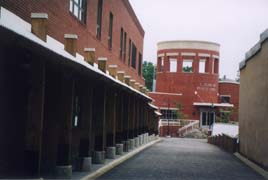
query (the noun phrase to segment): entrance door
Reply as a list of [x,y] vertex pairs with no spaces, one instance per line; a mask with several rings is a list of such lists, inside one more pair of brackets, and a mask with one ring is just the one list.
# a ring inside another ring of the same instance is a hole
[[200,119],[201,127],[210,127],[215,121],[215,112],[211,111],[203,111],[202,110]]

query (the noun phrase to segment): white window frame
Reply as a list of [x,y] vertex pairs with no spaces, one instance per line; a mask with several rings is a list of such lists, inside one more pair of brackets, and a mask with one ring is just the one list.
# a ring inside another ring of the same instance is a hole
[[216,59],[212,58],[212,74],[215,74],[214,70],[214,66],[215,60]]
[[[191,59],[183,59],[182,66],[182,72],[185,73],[192,73],[193,71],[193,60]],[[184,71],[184,63],[188,63],[186,62],[191,62],[191,68],[192,68],[191,72],[188,72]]]
[[[207,60],[205,59],[200,59],[199,61],[199,73],[206,73],[206,64]],[[203,64],[204,62],[204,66],[202,70],[204,71],[201,71],[201,66],[200,65]]]
[[171,57],[169,57],[170,67],[170,72],[174,72],[173,73],[177,72],[177,58]]

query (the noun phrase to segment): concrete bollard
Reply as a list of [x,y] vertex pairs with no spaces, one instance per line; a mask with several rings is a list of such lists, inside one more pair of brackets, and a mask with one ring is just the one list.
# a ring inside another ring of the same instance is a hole
[[82,167],[82,171],[89,172],[87,171],[91,171],[92,167],[92,157],[85,157],[83,158]]
[[131,139],[131,146],[133,150],[135,147],[135,139],[133,139],[135,138]]
[[109,159],[114,159],[116,154],[116,147],[107,147],[106,158]]
[[124,152],[128,152],[128,143],[129,145],[128,141],[122,141],[123,145],[123,150]]
[[128,146],[129,144],[128,149],[131,150],[134,148],[134,139],[129,139],[128,142]]
[[135,137],[134,139],[135,143],[135,146],[134,144],[135,148],[139,147],[139,137]]
[[72,166],[70,165],[68,166],[56,166],[55,173],[57,179],[71,179],[72,175]]
[[144,145],[145,143],[145,134],[146,133],[142,134],[142,141]]
[[137,136],[139,137],[139,145],[140,147],[143,143],[142,142],[142,135]]
[[123,155],[123,144],[116,144],[116,155]]
[[145,141],[144,139],[146,145],[148,142],[147,138],[147,134],[146,132],[144,138],[145,136]]
[[144,133],[144,144],[147,144],[147,133]]
[[95,151],[94,154],[94,158],[93,159],[95,164],[104,164],[105,162],[105,151]]

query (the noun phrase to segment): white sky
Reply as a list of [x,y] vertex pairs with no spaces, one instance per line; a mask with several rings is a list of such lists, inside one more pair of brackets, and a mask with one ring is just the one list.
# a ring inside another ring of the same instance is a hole
[[156,45],[158,41],[173,40],[199,40],[210,41],[218,43],[221,45],[220,56],[220,76],[225,75],[229,78],[236,78],[239,62],[243,60],[245,53],[259,40],[259,36],[264,30],[268,28],[268,0],[129,0],[133,7],[145,31],[144,48],[144,61],[150,61],[156,63],[156,56],[157,50]]

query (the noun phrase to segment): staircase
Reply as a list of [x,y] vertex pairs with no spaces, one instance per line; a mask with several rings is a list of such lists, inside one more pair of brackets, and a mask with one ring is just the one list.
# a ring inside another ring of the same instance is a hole
[[199,128],[199,121],[197,120],[191,120],[190,123],[178,129],[178,133],[177,131],[179,137],[183,137],[187,134],[193,131],[194,129]]

